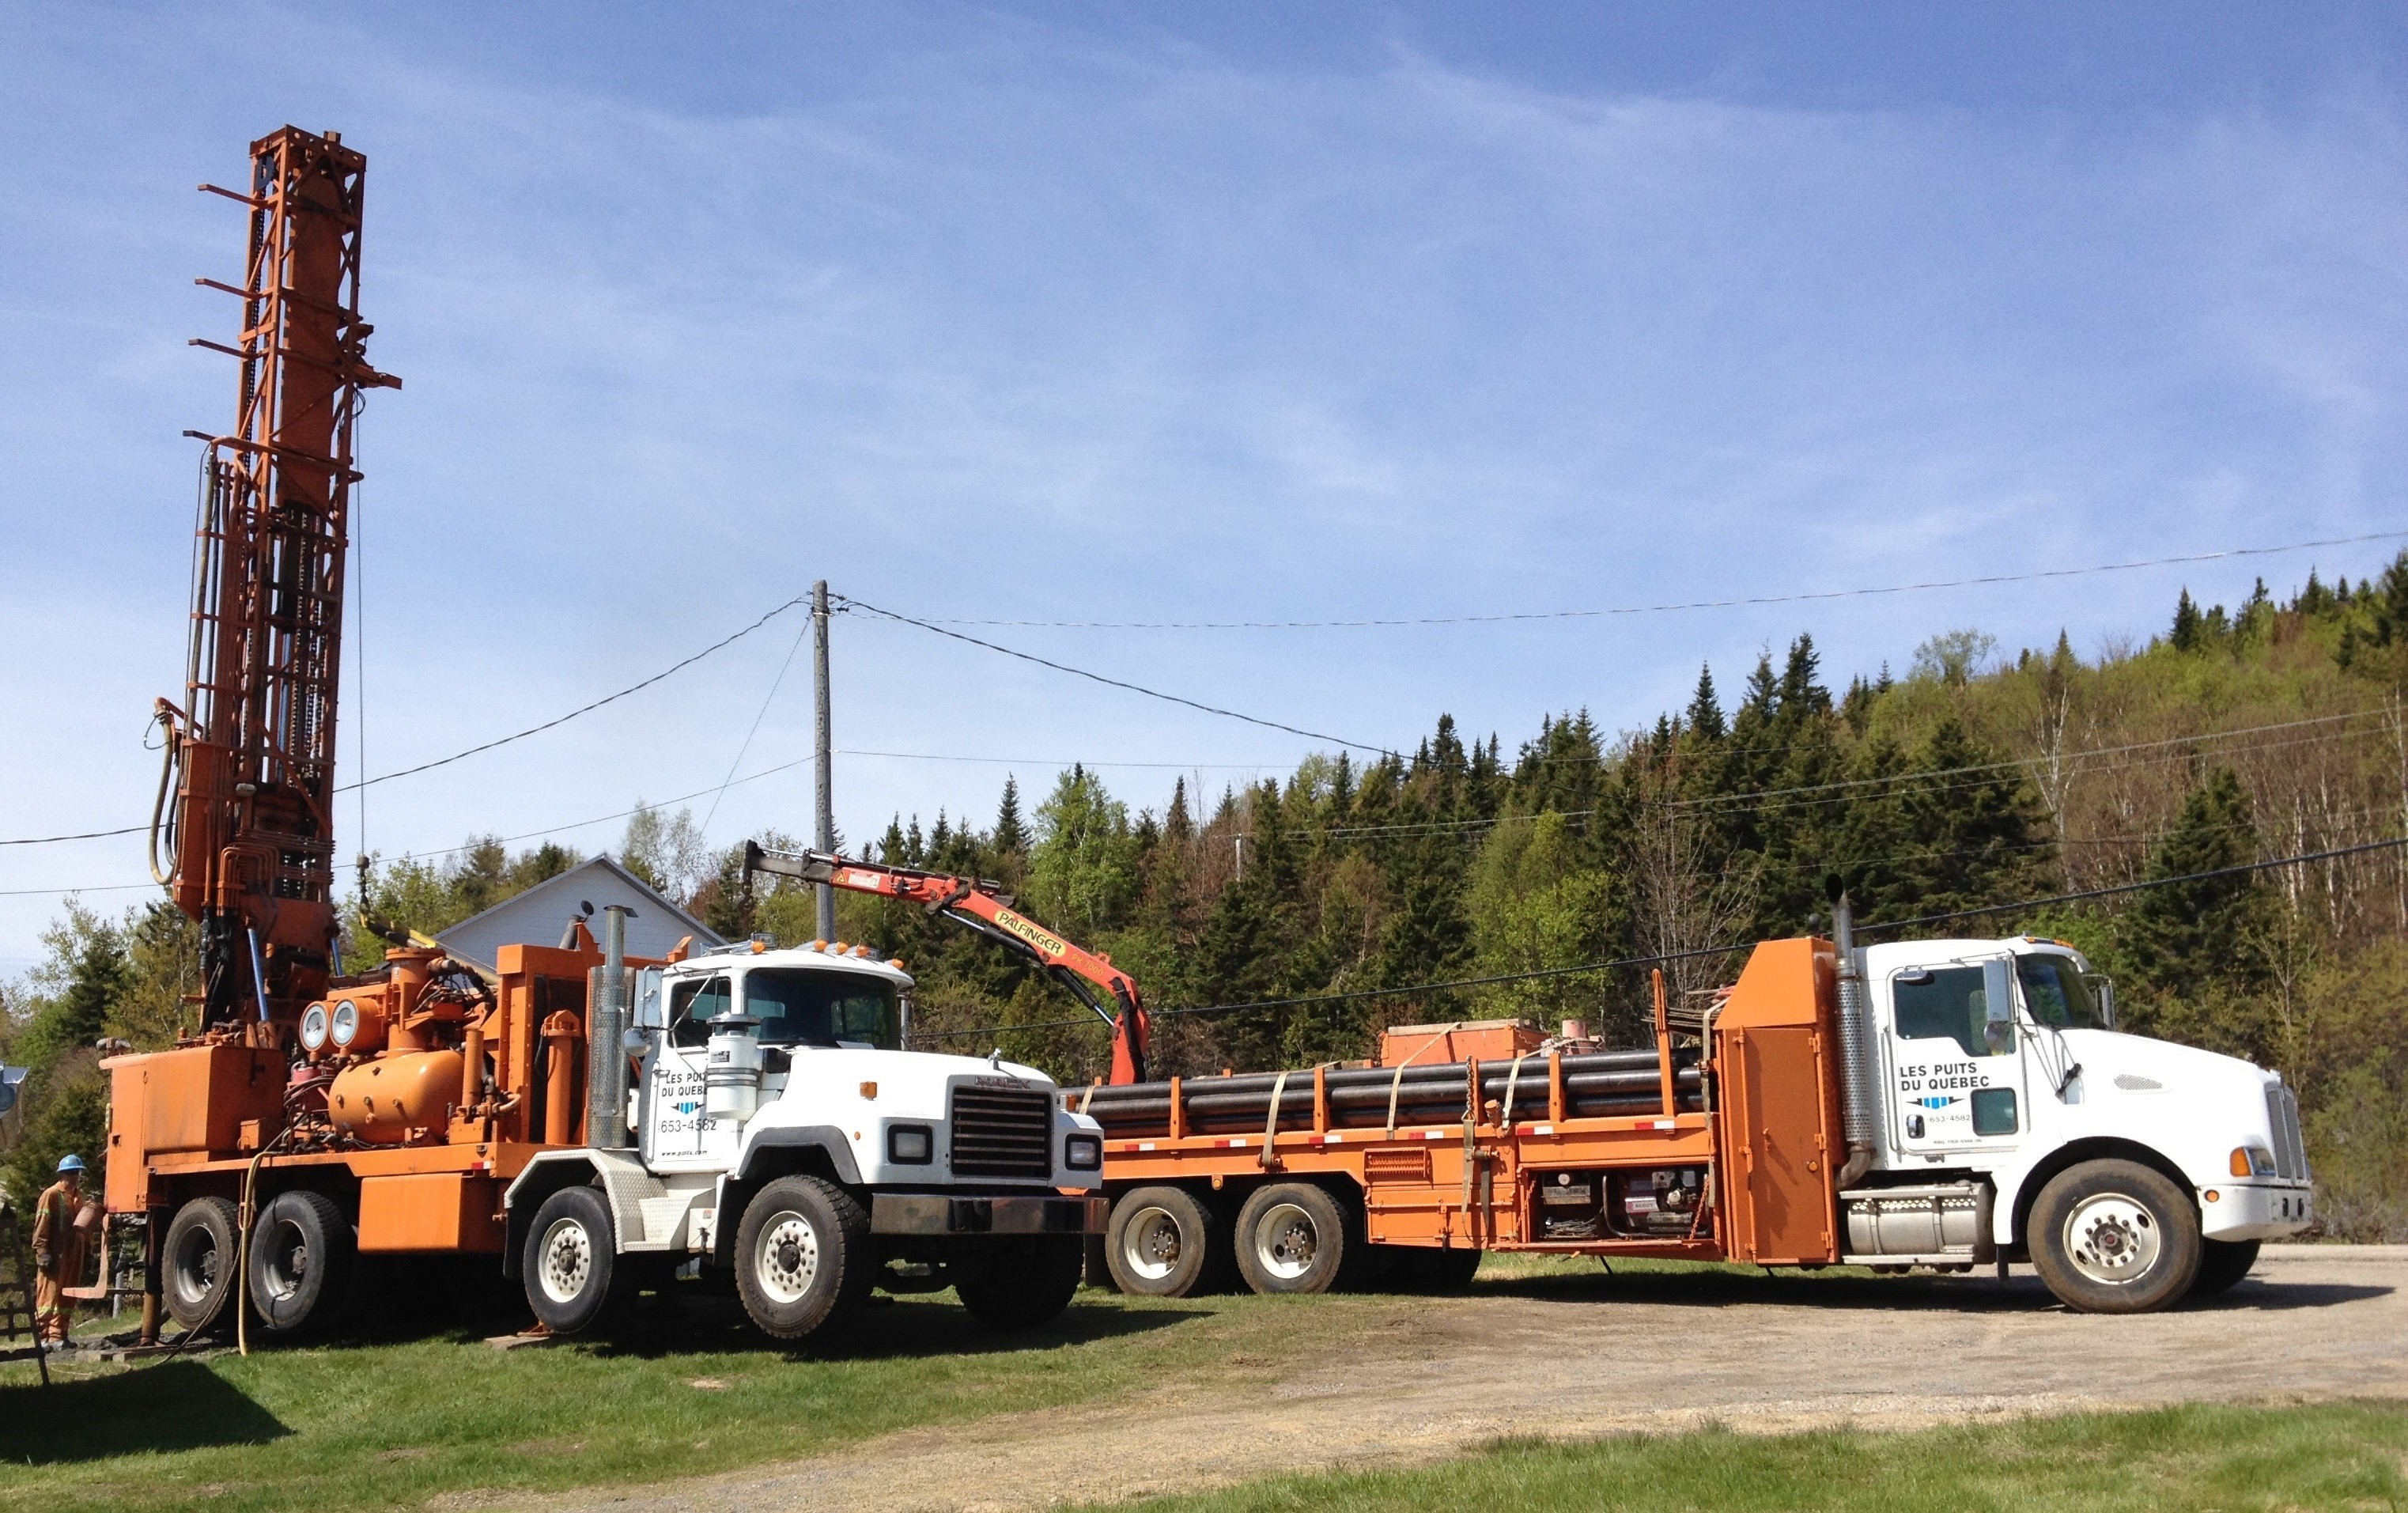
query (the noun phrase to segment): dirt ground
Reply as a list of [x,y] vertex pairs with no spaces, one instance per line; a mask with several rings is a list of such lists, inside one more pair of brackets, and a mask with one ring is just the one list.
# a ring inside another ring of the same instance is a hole
[[1141,1397],[895,1434],[827,1456],[687,1483],[544,1498],[545,1507],[661,1513],[865,1506],[912,1509],[1008,1509],[1200,1489],[1283,1472],[1434,1459],[1504,1435],[1583,1437],[1618,1431],[1673,1432],[1715,1423],[1759,1433],[1833,1425],[1904,1428],[1988,1417],[2205,1400],[2275,1401],[2408,1395],[2408,1246],[2269,1246],[2250,1278],[2214,1303],[2142,1318],[2079,1317],[2057,1307],[2033,1275],[1858,1279],[1644,1275],[1606,1277],[1555,1294],[1397,1299],[1376,1339],[1327,1361],[1309,1359],[1268,1388],[1169,1381]]

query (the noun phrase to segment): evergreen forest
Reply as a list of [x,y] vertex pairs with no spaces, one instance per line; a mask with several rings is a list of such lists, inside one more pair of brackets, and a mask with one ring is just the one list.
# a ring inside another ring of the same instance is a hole
[[[2032,933],[2068,939],[2114,977],[2124,1027],[2277,1066],[2301,1097],[2328,1234],[2408,1240],[2408,849],[2379,844],[2408,834],[2408,552],[2376,575],[2205,607],[2184,591],[2158,634],[2081,653],[2067,641],[2009,652],[1975,629],[1934,635],[1901,673],[1835,675],[1805,633],[1727,682],[1702,668],[1687,705],[1625,730],[1570,707],[1508,744],[1441,715],[1409,754],[1311,756],[1284,778],[1210,791],[1116,795],[1095,771],[1074,767],[1039,795],[1006,779],[994,817],[898,815],[863,850],[876,860],[995,880],[1032,916],[1128,970],[1154,1010],[1156,1074],[1259,1069],[1362,1057],[1386,1023],[1477,1018],[1584,1019],[1617,1038],[1640,1035],[1656,963],[1679,993],[1730,982],[1754,940],[1828,929],[1825,878],[1843,877],[1868,938]],[[163,902],[108,919],[71,901],[49,934],[46,963],[7,990],[0,1059],[35,1068],[6,1174],[21,1203],[64,1149],[95,1154],[104,1102],[94,1041],[165,1045],[188,1025],[193,931]],[[1101,1073],[1108,1037],[1094,1016],[1001,947],[912,908],[840,894],[839,935],[906,961],[916,978],[914,1044],[1028,1060],[1070,1082]],[[744,887],[735,849],[710,846],[690,815],[639,808],[613,854],[724,935],[799,943],[814,934],[812,899],[790,885]],[[579,853],[551,843],[519,854],[481,838],[451,854],[380,862],[361,902],[374,914],[431,933],[575,863]],[[2248,872],[2228,869],[2355,847],[2372,848]],[[377,959],[363,930],[354,968]]]

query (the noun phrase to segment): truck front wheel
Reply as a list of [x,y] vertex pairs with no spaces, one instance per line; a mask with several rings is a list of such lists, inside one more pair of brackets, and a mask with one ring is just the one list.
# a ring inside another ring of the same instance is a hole
[[1069,1304],[1083,1273],[1084,1243],[1076,1235],[1035,1235],[991,1242],[992,1248],[978,1263],[965,1266],[954,1286],[965,1307],[983,1324],[996,1329],[1025,1328],[1047,1322],[1059,1316]]
[[2029,1215],[2029,1246],[2034,1267],[2054,1294],[2073,1310],[2100,1313],[2140,1313],[2165,1307],[2186,1295],[2200,1268],[2202,1245],[2198,1217],[2186,1192],[2157,1172],[2131,1161],[2106,1160],[2080,1163],[2057,1174],[2042,1189]]
[[636,1269],[616,1253],[611,1215],[602,1196],[590,1187],[570,1187],[552,1193],[538,1209],[529,1232],[522,1260],[526,1299],[537,1318],[555,1334],[571,1335],[605,1327],[634,1300]]
[[844,1189],[819,1177],[787,1176],[769,1183],[747,1204],[737,1236],[736,1265],[738,1289],[748,1316],[773,1338],[793,1339],[841,1326],[856,1315],[868,1297],[879,1269],[867,1212]]

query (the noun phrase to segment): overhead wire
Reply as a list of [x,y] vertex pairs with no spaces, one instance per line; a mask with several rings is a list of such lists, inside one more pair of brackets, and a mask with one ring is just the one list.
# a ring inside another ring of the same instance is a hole
[[1388,756],[1392,748],[1360,742],[1210,704],[1040,656],[959,632],[931,622],[890,611],[849,596],[831,595],[849,609],[854,609],[1052,670],[1200,712],[1356,750]]
[[[1590,974],[1625,968],[1727,955],[1753,947],[1756,942],[1738,942],[1678,952],[1629,957],[1563,967],[1240,1002],[1148,1009],[1149,1018],[1224,1014],[1372,999],[1392,999],[1462,988]],[[1904,929],[2106,897],[2408,846],[2406,836],[2165,877],[1889,921],[1856,921],[1856,933]],[[924,1038],[971,1038],[1028,1030],[1062,1028],[1103,1022],[1092,1016],[928,1033]]]
[[757,630],[786,611],[809,603],[808,597],[797,597],[775,607],[751,624],[656,673],[538,725],[470,747],[449,756],[368,778],[335,790],[344,792],[430,771],[550,730],[651,686],[703,660]]
[[2032,582],[2292,553],[2327,547],[2408,539],[2408,531],[2388,531],[2260,547],[2240,548],[2114,563],[1889,585],[1634,606],[1450,615],[1312,621],[1152,622],[1068,621],[932,616],[933,624],[1005,627],[1086,629],[1224,630],[1369,628],[1547,621],[1808,602]]

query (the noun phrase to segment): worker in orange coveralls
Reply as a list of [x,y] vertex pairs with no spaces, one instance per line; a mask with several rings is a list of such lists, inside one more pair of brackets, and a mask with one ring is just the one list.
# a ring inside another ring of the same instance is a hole
[[38,1198],[33,1237],[36,1274],[35,1287],[35,1331],[39,1343],[61,1344],[67,1342],[71,1318],[64,1290],[81,1277],[83,1239],[74,1221],[81,1201],[80,1186],[85,1165],[79,1155],[70,1154],[62,1160],[57,1170],[58,1180]]

